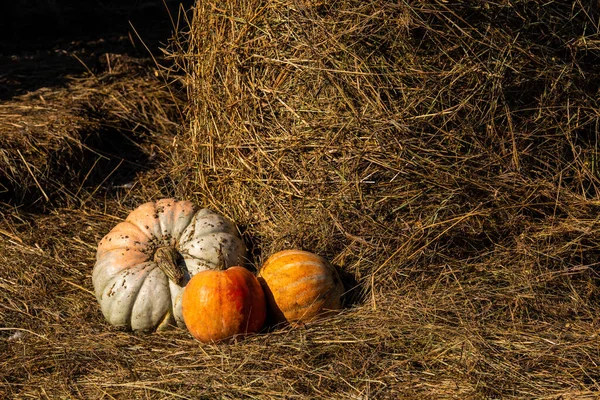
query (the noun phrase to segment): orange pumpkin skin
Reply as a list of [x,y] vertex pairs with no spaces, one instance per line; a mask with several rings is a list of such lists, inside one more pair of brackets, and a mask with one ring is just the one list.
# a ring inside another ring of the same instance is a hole
[[296,250],[284,250],[269,257],[260,270],[259,278],[264,290],[270,315],[277,323],[286,322],[294,324],[308,322],[343,307],[341,297],[345,289],[338,274],[334,267],[322,257],[306,251]]
[[185,288],[182,299],[182,312],[184,321],[191,334],[198,340],[202,342],[216,342],[237,335],[258,332],[263,327],[266,317],[266,303],[262,288],[256,277],[249,271],[243,267],[235,266],[223,271],[209,270],[200,272],[193,276]]

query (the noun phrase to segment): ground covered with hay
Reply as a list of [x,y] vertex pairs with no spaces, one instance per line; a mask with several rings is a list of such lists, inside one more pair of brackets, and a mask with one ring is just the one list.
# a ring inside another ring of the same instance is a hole
[[[0,90],[0,398],[352,398],[356,399],[441,398],[471,399],[498,398],[594,399],[600,391],[600,44],[600,11],[596,2],[372,1],[200,0],[183,15],[170,1],[171,14],[154,14],[152,36],[143,44],[127,24],[122,33],[97,31],[92,37],[33,43],[25,50],[3,43]],[[249,249],[248,267],[255,270],[274,251],[298,247],[324,255],[340,269],[346,285],[346,308],[340,315],[300,327],[272,329],[231,344],[200,345],[182,328],[151,334],[131,333],[107,325],[93,295],[91,276],[97,242],[138,204],[164,197],[188,199],[219,212],[237,223]],[[102,11],[134,19],[133,6],[128,15],[121,7]],[[144,11],[150,13],[152,2],[144,2]]]

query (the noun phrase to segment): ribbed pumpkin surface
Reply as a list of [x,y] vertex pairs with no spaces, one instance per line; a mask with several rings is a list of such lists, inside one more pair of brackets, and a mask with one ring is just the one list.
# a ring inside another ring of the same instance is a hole
[[[116,225],[99,243],[92,278],[95,294],[106,320],[111,324],[134,330],[144,330],[165,329],[174,323],[183,328],[184,324],[181,312],[181,295],[186,282],[198,272],[210,269],[221,269],[225,266],[240,265],[244,262],[245,247],[237,232],[235,225],[223,217],[208,209],[200,209],[189,201],[177,201],[173,199],[162,199],[143,204],[131,212],[126,220]],[[181,274],[180,279],[173,279],[158,265],[164,249],[169,249],[180,256],[183,264],[176,270]]]
[[318,316],[342,308],[341,296],[344,290],[342,282],[334,267],[323,258],[310,252],[299,250],[286,250],[277,253],[268,258],[260,270],[259,280],[263,286],[270,313],[275,322],[309,322]]
[[263,327],[266,317],[266,306],[263,291],[256,277],[249,271],[242,267],[235,266],[223,271],[209,270],[200,272],[191,279],[184,290],[182,301],[183,318],[188,329],[195,338],[202,342],[219,341],[236,335],[257,332]]

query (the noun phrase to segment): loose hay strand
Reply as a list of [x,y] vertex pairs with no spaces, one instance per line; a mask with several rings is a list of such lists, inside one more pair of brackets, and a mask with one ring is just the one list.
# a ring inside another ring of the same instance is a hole
[[34,181],[36,185],[39,189],[40,191],[43,195],[47,202],[48,200],[49,202],[49,198],[38,181],[35,174],[32,171],[29,165],[21,153],[17,148],[17,152],[28,172],[30,174]]

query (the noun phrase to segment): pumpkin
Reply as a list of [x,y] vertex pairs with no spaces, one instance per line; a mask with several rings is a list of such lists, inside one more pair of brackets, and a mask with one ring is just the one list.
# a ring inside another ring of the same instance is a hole
[[212,269],[223,269],[230,266],[244,264],[245,247],[232,223],[209,209],[200,209],[190,202],[171,199],[164,199],[143,204],[129,214],[125,221],[116,225],[99,243],[92,278],[95,294],[105,318],[110,324],[134,330],[160,330],[174,324],[185,327],[181,311],[181,297],[185,286],[192,276],[201,271]]
[[182,310],[185,323],[192,336],[202,342],[215,342],[238,335],[257,332],[263,327],[266,317],[266,304],[264,294],[260,284],[255,276],[249,271],[243,267],[235,266],[223,271],[204,271],[197,274],[189,281],[184,291],[182,301]]
[[299,250],[286,250],[274,254],[268,258],[261,268],[259,274],[259,280],[263,286],[270,314],[276,323],[287,322],[295,324],[312,321],[318,316],[327,314],[342,307],[342,296],[344,289],[342,282],[335,268],[323,258],[313,253]]

